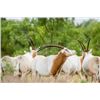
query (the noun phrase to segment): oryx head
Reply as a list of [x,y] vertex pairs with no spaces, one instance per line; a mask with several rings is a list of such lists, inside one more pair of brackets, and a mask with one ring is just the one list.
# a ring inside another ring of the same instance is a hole
[[59,53],[58,51],[58,54],[61,53],[65,55],[67,57],[71,56],[76,54],[76,51],[75,50],[71,50],[67,48],[64,47]]
[[30,36],[29,38],[28,36],[28,42],[30,46],[29,50],[30,48],[30,52],[33,58],[37,55],[37,50],[35,48],[35,44]]
[[71,56],[76,54],[76,51],[75,50],[71,50],[67,48],[65,48],[61,50],[61,53],[63,53],[67,56]]
[[91,38],[90,40],[89,36],[87,40],[87,45],[83,45],[85,44],[81,41],[79,39],[78,41],[82,49],[82,55],[86,56],[87,54],[91,54],[92,56],[92,49],[89,50],[89,46]]
[[30,52],[33,58],[37,55],[37,50],[33,49],[32,48],[30,45]]

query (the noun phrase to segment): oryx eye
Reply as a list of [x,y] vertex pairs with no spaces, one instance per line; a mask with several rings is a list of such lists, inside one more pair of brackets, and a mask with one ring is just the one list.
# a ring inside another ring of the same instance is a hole
[[64,48],[64,50],[68,51],[67,47],[65,50]]

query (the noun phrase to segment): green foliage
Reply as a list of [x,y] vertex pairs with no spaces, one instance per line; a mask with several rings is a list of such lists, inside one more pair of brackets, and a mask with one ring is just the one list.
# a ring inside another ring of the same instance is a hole
[[[85,43],[86,45],[86,40],[84,34],[85,34],[89,35],[91,39],[90,46],[93,50],[93,54],[95,55],[99,55],[100,57],[100,22],[97,21],[93,19],[86,21],[79,25],[75,25],[74,23],[74,19],[76,18],[24,18],[21,20],[14,20],[3,18],[1,18],[1,44],[2,56],[7,55],[13,56],[21,54],[25,53],[24,52],[24,50],[28,50],[30,45],[28,42],[30,37],[32,38],[34,45],[35,49],[36,48],[42,45],[49,44],[59,44],[67,47],[71,49],[75,49],[78,53],[80,56],[81,52],[81,49],[79,43],[76,41],[79,39]],[[60,50],[59,49],[51,48],[50,49],[46,49],[40,52],[40,54],[46,55],[53,54],[58,53],[56,52]]]
[[81,80],[80,83],[87,83],[87,81],[85,80]]
[[4,73],[8,74],[12,74],[14,71],[13,66],[12,68],[11,64],[6,62],[6,66],[4,68]]

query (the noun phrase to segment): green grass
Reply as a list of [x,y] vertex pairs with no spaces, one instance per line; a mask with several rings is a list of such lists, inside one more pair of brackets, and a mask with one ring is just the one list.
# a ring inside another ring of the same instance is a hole
[[12,64],[6,63],[6,65],[4,69],[4,73],[7,74],[12,74],[14,71],[13,67],[10,65]]
[[87,83],[87,81],[85,80],[81,80],[80,83]]

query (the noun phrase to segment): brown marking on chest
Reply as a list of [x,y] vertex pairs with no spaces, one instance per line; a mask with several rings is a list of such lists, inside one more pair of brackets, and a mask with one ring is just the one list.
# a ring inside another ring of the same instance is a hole
[[61,65],[65,62],[66,58],[66,55],[62,53],[61,53],[57,55],[53,62],[52,69],[51,68],[51,73],[54,77],[55,76],[57,72],[61,67]]

